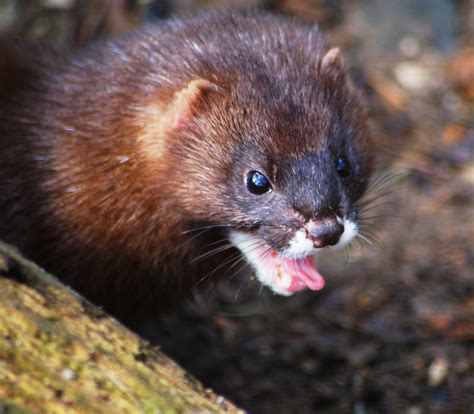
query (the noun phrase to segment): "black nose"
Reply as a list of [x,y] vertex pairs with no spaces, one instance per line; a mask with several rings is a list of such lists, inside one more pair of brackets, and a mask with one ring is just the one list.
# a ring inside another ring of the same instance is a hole
[[319,248],[327,246],[332,246],[338,243],[342,234],[344,231],[344,226],[335,219],[328,218],[326,219],[318,220],[310,223],[306,228],[308,238],[313,242],[314,247]]

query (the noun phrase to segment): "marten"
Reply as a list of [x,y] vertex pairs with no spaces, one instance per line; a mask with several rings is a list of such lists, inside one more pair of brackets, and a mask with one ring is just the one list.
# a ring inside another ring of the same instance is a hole
[[316,26],[290,18],[253,11],[219,11],[147,26],[118,39],[97,42],[75,50],[55,52],[40,48],[32,54],[11,47],[0,62],[0,238],[18,247],[22,252],[93,301],[117,315],[127,316],[158,311],[171,305],[203,281],[233,274],[247,262],[261,283],[285,296],[304,289],[320,290],[325,282],[314,266],[314,255],[322,249],[348,244],[358,232],[359,203],[368,186],[372,170],[373,156],[364,98],[350,80],[339,50],[330,46]]

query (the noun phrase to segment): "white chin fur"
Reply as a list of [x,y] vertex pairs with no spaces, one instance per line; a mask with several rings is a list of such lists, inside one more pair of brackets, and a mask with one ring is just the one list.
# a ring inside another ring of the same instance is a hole
[[[241,252],[254,269],[257,279],[264,285],[269,287],[276,293],[286,296],[292,295],[294,293],[282,289],[275,285],[272,281],[271,275],[263,264],[262,257],[262,248],[265,244],[262,239],[253,234],[232,230],[229,233],[229,239]],[[322,250],[314,248],[313,244],[306,236],[306,230],[302,229],[297,231],[282,254],[293,259],[298,259],[313,255]],[[339,222],[344,225],[344,231],[336,245],[329,248],[336,249],[344,246],[351,242],[358,232],[358,226],[355,222],[345,219],[338,219]]]
[[339,217],[337,218],[340,223],[344,225],[344,231],[341,236],[338,243],[334,246],[330,247],[334,249],[340,248],[347,245],[348,244],[353,240],[358,233],[359,228],[358,227],[357,223],[354,222],[350,220],[344,219],[340,219]]
[[279,288],[272,282],[271,273],[266,270],[262,263],[262,256],[259,249],[266,244],[259,238],[259,237],[249,233],[240,232],[232,229],[229,233],[229,239],[242,253],[247,260],[252,266],[255,271],[255,274],[258,280],[264,285],[270,287],[271,290],[278,294],[286,296],[292,295],[294,293]]

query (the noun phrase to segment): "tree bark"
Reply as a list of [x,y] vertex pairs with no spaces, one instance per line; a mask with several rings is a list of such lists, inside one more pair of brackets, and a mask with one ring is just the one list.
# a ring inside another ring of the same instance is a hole
[[23,257],[13,248],[0,242],[0,412],[17,413],[108,413],[244,413],[231,403],[204,387],[182,369],[152,346],[53,277]]

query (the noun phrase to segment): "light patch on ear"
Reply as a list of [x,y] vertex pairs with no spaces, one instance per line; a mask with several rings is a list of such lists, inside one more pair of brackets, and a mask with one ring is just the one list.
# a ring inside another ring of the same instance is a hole
[[216,91],[219,89],[217,85],[205,79],[195,79],[188,83],[188,85],[176,93],[171,104],[172,108],[170,108],[175,117],[171,127],[178,128],[184,125],[193,114],[198,107],[205,94],[211,91]]
[[212,90],[218,90],[218,85],[204,79],[196,79],[189,82],[186,86],[175,93],[169,103],[165,104],[158,101],[151,104],[142,111],[139,121],[143,126],[143,131],[136,140],[142,143],[146,154],[155,160],[163,155],[165,138],[171,132],[184,126],[194,114],[206,93]]
[[322,69],[325,70],[330,70],[331,68],[342,69],[344,65],[340,50],[340,49],[336,47],[337,48],[332,48],[328,51],[327,51],[322,60],[321,65]]
[[321,64],[321,72],[333,77],[334,81],[338,81],[343,82],[350,92],[352,92],[356,89],[354,85],[350,76],[348,76],[344,61],[340,49],[336,47],[328,50],[322,59]]

